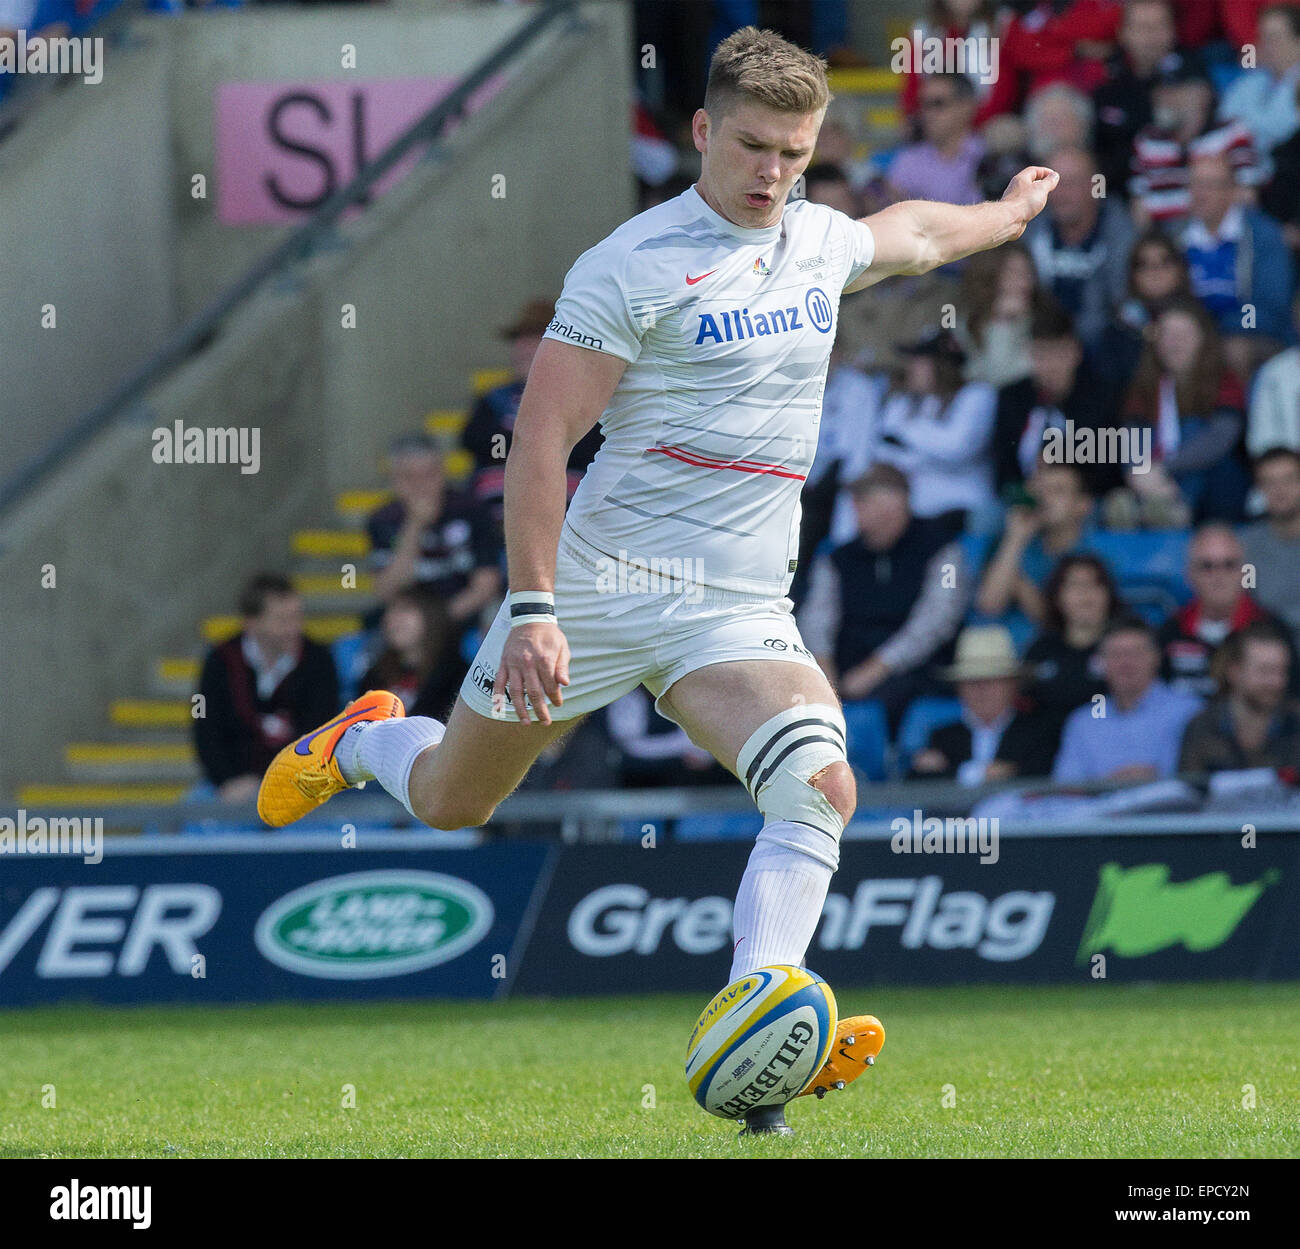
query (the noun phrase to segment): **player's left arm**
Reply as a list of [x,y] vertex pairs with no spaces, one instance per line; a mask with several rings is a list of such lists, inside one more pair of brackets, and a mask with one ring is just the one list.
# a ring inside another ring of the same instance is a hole
[[919,200],[901,201],[862,220],[874,237],[875,251],[870,265],[855,281],[843,289],[845,293],[861,290],[895,274],[923,274],[941,266],[1019,238],[1032,220],[1041,212],[1059,176],[1049,168],[1032,166],[1015,175],[1001,199],[967,206]]

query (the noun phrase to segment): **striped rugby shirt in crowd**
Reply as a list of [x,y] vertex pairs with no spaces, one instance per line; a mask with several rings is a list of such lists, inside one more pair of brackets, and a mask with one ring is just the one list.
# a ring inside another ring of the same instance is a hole
[[653,568],[686,567],[698,584],[774,597],[787,593],[797,558],[801,489],[814,459],[825,382],[842,290],[869,267],[875,252],[869,227],[825,205],[789,201],[778,224],[762,229],[743,228],[721,217],[693,188],[633,218],[579,257],[570,270],[546,336],[618,356],[630,362],[600,421],[605,440],[573,497],[566,521],[581,538],[610,557],[645,560]]

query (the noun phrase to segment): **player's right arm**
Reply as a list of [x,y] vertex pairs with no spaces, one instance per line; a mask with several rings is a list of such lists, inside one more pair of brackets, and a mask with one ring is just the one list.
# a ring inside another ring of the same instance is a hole
[[1043,210],[1048,196],[1058,183],[1058,174],[1047,167],[1030,166],[1014,176],[1001,200],[964,206],[916,200],[898,202],[861,221],[869,227],[875,244],[871,264],[843,289],[845,294],[860,290],[895,274],[921,275],[948,263],[1020,238],[1029,223]]
[[[554,591],[556,553],[567,501],[566,470],[572,448],[591,430],[606,409],[628,363],[616,355],[544,338],[534,359],[518,411],[506,464],[504,501],[509,591]],[[547,702],[562,704],[561,686],[568,683],[569,651],[560,620],[556,624],[534,623],[515,627],[508,635],[493,690],[494,701],[507,696],[523,723],[532,721],[523,696],[526,692],[540,723],[551,723]]]

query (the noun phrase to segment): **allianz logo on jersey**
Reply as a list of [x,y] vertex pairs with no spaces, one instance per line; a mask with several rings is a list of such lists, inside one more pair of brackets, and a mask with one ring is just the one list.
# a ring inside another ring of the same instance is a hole
[[830,333],[834,322],[834,305],[821,288],[813,286],[805,294],[802,308],[798,304],[759,311],[747,307],[716,313],[700,312],[695,346],[710,341],[724,343],[803,330],[810,327],[822,334]]

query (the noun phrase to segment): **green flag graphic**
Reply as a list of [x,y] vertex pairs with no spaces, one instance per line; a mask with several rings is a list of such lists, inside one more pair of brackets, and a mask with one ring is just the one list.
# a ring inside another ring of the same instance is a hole
[[1077,962],[1082,964],[1092,955],[1107,949],[1123,957],[1141,957],[1181,942],[1188,950],[1196,952],[1213,949],[1227,940],[1267,886],[1276,882],[1280,874],[1273,868],[1256,881],[1234,886],[1226,872],[1213,872],[1182,883],[1170,883],[1168,865],[1149,864],[1127,868],[1111,861],[1100,868],[1098,889],[1079,946]]

